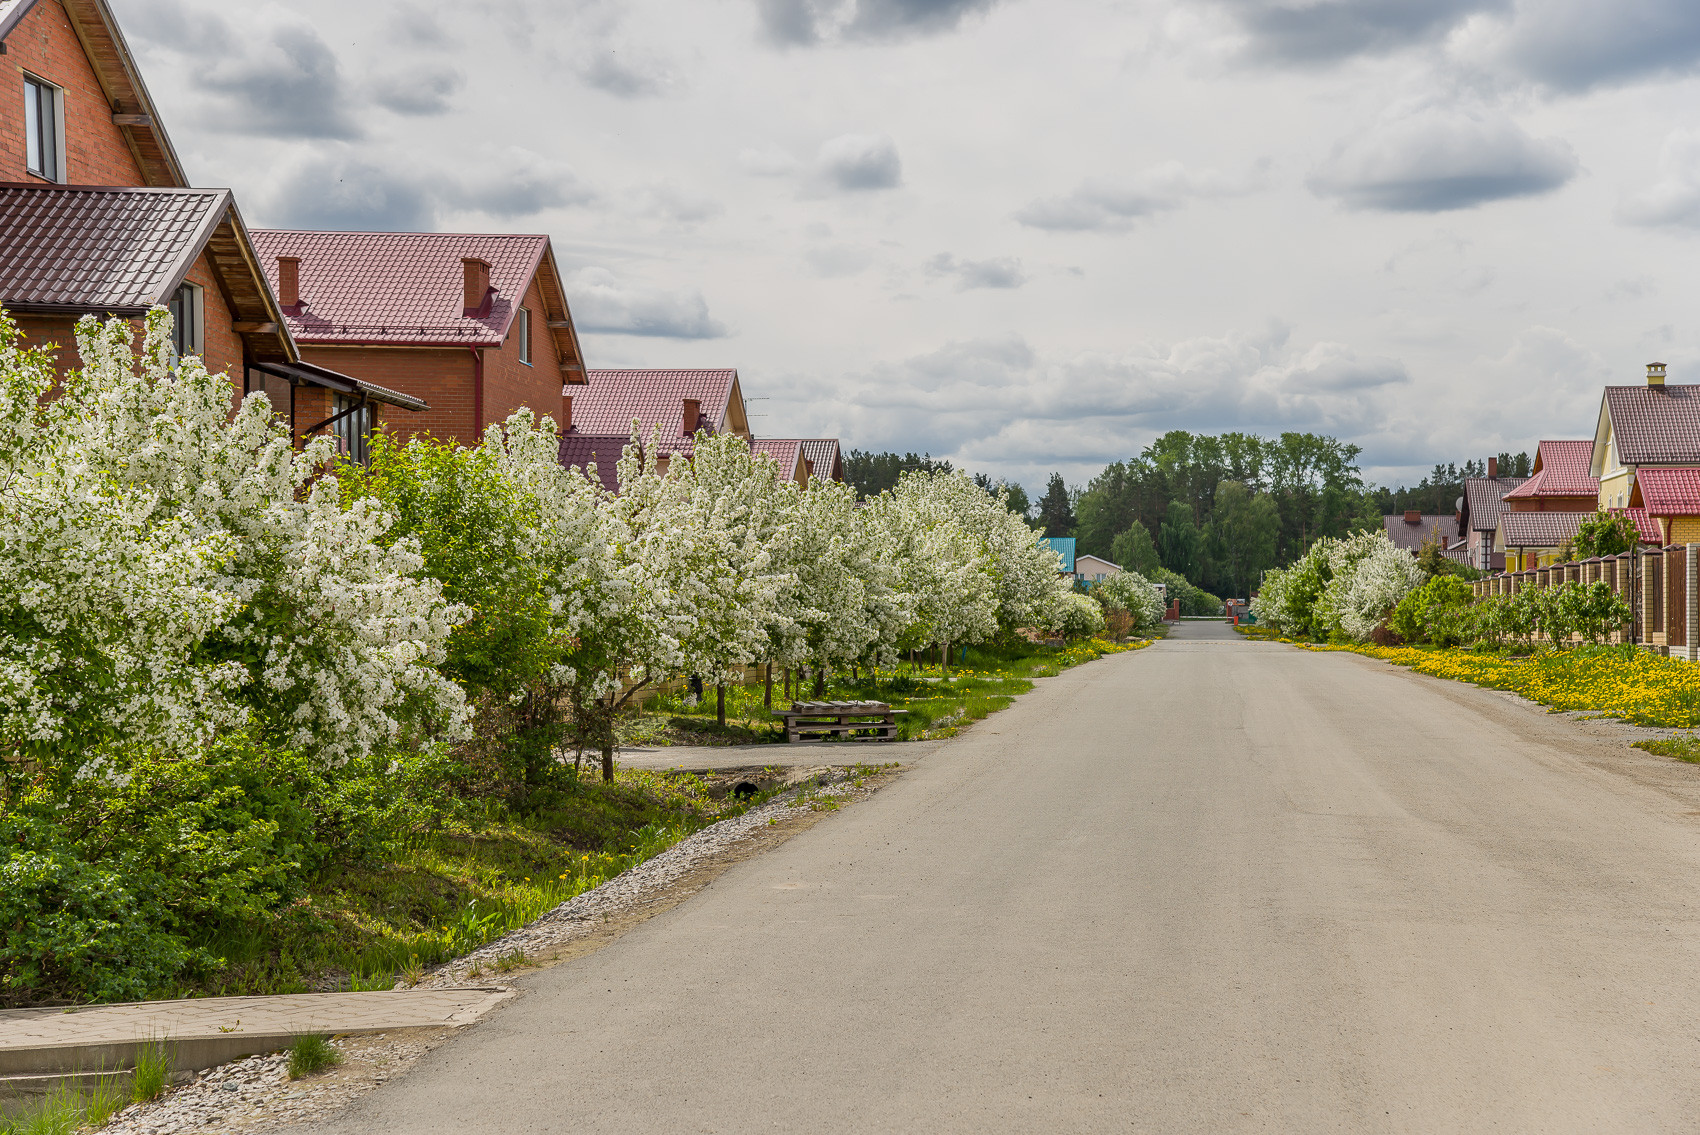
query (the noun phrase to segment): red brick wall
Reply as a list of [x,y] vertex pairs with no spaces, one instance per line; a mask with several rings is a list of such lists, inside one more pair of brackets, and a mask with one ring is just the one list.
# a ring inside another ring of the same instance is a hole
[[[472,353],[464,348],[379,348],[302,345],[302,356],[306,361],[354,377],[422,398],[432,408],[418,413],[384,405],[378,419],[404,438],[427,431],[437,438],[475,445],[479,433],[472,425]],[[328,416],[329,410],[311,417],[298,400],[297,429]],[[307,393],[303,387],[297,396]]]
[[0,57],[0,181],[25,182],[39,180],[26,172],[22,70],[63,88],[67,179],[70,184],[140,186],[145,182],[120,129],[111,122],[111,109],[59,0],[41,0],[6,38],[6,54]]
[[561,411],[561,391],[565,376],[557,358],[553,337],[548,330],[542,295],[534,276],[528,287],[521,305],[530,311],[532,364],[528,366],[519,360],[519,349],[513,332],[501,347],[485,351],[483,423],[501,422],[522,406],[529,406],[539,419],[546,415],[558,421]]

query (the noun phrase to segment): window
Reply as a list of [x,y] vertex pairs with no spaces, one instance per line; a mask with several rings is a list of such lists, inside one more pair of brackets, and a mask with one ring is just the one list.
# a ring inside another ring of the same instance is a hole
[[514,334],[519,360],[526,365],[531,365],[532,361],[529,320],[530,314],[528,308],[520,307],[515,321]]
[[57,87],[26,75],[24,81],[26,152],[26,165],[29,172],[54,182],[65,181],[63,164],[62,91]]
[[202,341],[203,321],[203,299],[202,290],[199,286],[185,283],[173,294],[167,306],[173,320],[173,342],[176,353],[179,358],[202,353],[204,346]]
[[340,394],[335,397],[334,411],[341,416],[331,426],[340,443],[339,448],[351,461],[365,465],[369,455],[368,440],[369,433],[375,426],[375,406],[369,403],[362,403],[356,398]]

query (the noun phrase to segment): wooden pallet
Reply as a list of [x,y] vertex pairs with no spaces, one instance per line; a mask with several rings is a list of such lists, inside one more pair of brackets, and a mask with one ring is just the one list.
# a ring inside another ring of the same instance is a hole
[[819,743],[838,736],[851,741],[882,741],[896,739],[895,715],[904,711],[893,710],[889,704],[876,702],[797,702],[787,711],[773,711],[773,716],[784,720],[787,743]]

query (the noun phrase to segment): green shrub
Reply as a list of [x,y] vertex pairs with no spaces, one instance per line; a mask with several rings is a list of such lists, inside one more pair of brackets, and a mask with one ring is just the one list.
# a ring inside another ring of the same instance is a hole
[[1454,646],[1476,638],[1476,629],[1471,614],[1473,591],[1468,583],[1454,575],[1437,575],[1406,595],[1395,607],[1388,621],[1389,628],[1408,642],[1429,642],[1443,646]]

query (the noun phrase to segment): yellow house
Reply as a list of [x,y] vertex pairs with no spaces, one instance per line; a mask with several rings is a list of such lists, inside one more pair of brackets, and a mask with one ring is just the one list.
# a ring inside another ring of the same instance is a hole
[[1610,386],[1604,390],[1591,456],[1591,473],[1599,479],[1598,501],[1601,508],[1623,508],[1632,505],[1639,472],[1650,467],[1700,466],[1700,385],[1667,386],[1664,363],[1649,363],[1645,386]]
[[1658,526],[1664,544],[1683,544],[1700,541],[1700,467],[1649,466],[1641,469],[1636,479],[1632,494],[1633,511],[1643,510]]

